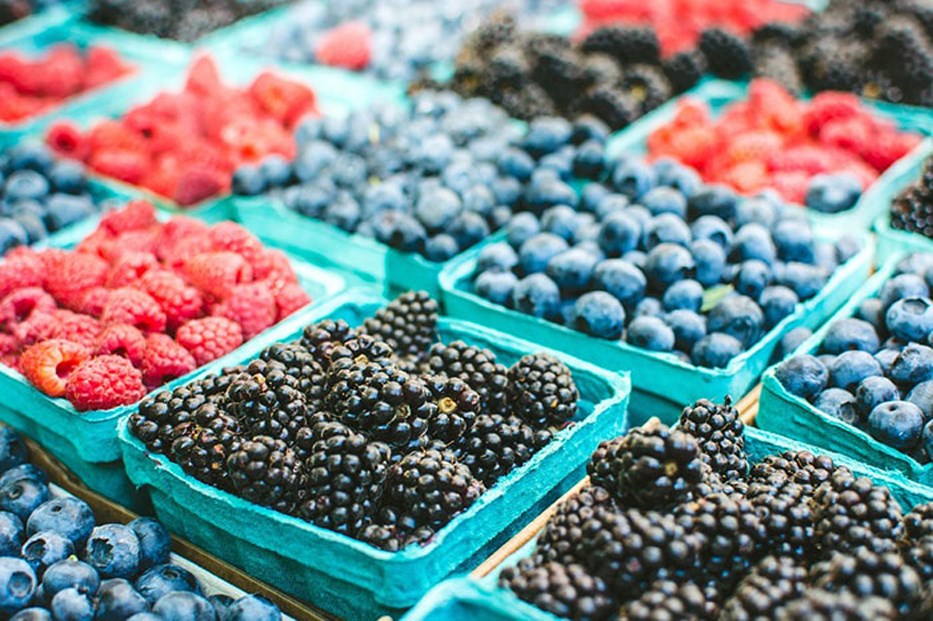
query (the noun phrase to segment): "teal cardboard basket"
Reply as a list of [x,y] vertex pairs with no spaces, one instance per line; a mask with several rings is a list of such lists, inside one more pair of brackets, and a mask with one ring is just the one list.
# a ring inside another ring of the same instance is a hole
[[[713,115],[718,116],[729,104],[747,99],[747,84],[710,79],[705,79],[681,97],[672,99],[612,137],[607,146],[607,153],[614,155],[626,154],[643,155],[647,153],[647,142],[649,135],[672,120],[676,113],[678,104],[684,97],[708,104]],[[883,175],[865,192],[853,208],[837,214],[826,214],[807,208],[807,213],[815,231],[828,235],[838,236],[841,232],[868,231],[879,212],[879,204],[868,197],[872,189],[883,182]],[[863,98],[863,103],[879,117],[893,121],[900,129],[930,136],[933,132],[933,116],[928,109],[897,105]]]
[[[466,621],[476,619],[487,621],[557,621],[557,617],[522,600],[507,589],[498,587],[499,575],[504,568],[512,566],[532,553],[535,543],[534,538],[511,555],[488,575],[480,579],[464,577],[455,578],[444,582],[433,589],[407,614],[403,617],[401,621]],[[848,467],[857,476],[868,477],[877,484],[887,486],[905,511],[916,505],[933,501],[933,489],[911,482],[898,475],[869,467],[841,455],[831,453],[770,433],[752,428],[746,428],[746,448],[752,461],[758,462],[767,455],[793,450],[803,449],[829,455],[836,464]]]
[[[778,324],[751,348],[733,359],[727,367],[715,369],[696,366],[682,361],[671,354],[662,354],[635,347],[625,342],[600,339],[567,327],[489,302],[472,291],[471,280],[476,268],[476,255],[455,259],[443,271],[440,278],[444,305],[448,314],[491,326],[507,333],[526,335],[528,339],[558,350],[568,352],[608,370],[630,370],[635,392],[632,405],[633,423],[655,415],[667,423],[679,414],[683,406],[703,397],[721,398],[729,394],[737,400],[751,388],[768,365],[783,335],[794,328],[802,326],[814,329],[843,305],[869,274],[872,252],[871,243],[867,240],[860,253],[838,268],[819,295],[798,305],[797,310]],[[645,407],[634,402],[642,400],[642,393],[646,393]]]
[[[933,463],[923,465],[907,455],[876,440],[867,432],[825,414],[804,399],[787,391],[775,377],[776,367],[772,367],[764,374],[756,425],[760,428],[784,435],[795,440],[801,440],[850,457],[882,470],[900,473],[914,481],[933,486]],[[839,312],[818,331],[798,347],[792,354],[812,353],[817,351],[833,320],[853,316],[862,300],[876,296],[882,285],[892,276],[899,257],[895,256],[864,285]]]
[[914,152],[911,157],[901,161],[891,169],[891,175],[885,175],[884,183],[878,183],[865,198],[878,203],[878,210],[881,214],[875,220],[873,228],[876,234],[877,244],[876,265],[884,264],[891,257],[902,252],[933,252],[933,239],[919,233],[895,229],[891,225],[890,211],[892,202],[901,191],[920,179],[926,163],[933,155],[933,139],[927,139],[921,147]]
[[[580,412],[575,423],[556,433],[551,443],[483,494],[475,504],[444,527],[427,545],[411,547],[396,553],[379,550],[367,544],[249,502],[195,480],[163,455],[148,454],[144,445],[129,433],[126,420],[121,421],[119,434],[128,475],[135,484],[149,491],[157,516],[178,535],[289,594],[339,616],[352,619],[372,618],[409,608],[436,583],[457,570],[467,569],[481,560],[569,488],[581,476],[585,462],[600,440],[617,435],[627,429],[626,406],[631,385],[626,374],[611,374],[569,356],[558,354],[571,370],[580,391]],[[327,317],[341,318],[356,326],[385,302],[381,298],[350,290],[270,333],[276,341],[299,338],[304,324]],[[441,318],[438,330],[443,341],[459,339],[491,349],[504,364],[510,364],[521,356],[541,348],[511,336],[465,322]],[[258,354],[264,344],[254,344],[241,357],[241,361]]]

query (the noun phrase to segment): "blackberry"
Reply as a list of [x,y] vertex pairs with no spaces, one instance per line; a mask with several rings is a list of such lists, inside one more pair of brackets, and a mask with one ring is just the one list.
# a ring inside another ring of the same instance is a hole
[[787,479],[803,487],[806,494],[811,495],[823,483],[829,480],[837,469],[830,457],[822,455],[817,455],[805,450],[783,452],[777,455],[768,455],[752,467],[749,477],[750,482],[780,482]]
[[508,370],[502,365],[497,363],[495,354],[487,349],[469,345],[460,339],[446,344],[437,343],[432,346],[422,367],[428,373],[454,378],[458,378],[466,382],[480,396],[480,411],[486,414],[506,414],[508,405]]
[[628,94],[632,100],[638,102],[640,115],[643,115],[661,105],[672,96],[672,88],[665,74],[661,68],[653,65],[641,64],[635,64],[625,67],[620,83],[620,88]]
[[493,101],[503,107],[514,117],[524,120],[532,120],[541,116],[549,116],[558,113],[555,105],[551,98],[543,87],[534,83],[529,83],[523,89],[506,91],[502,95],[501,101]]
[[370,442],[362,435],[345,429],[316,442],[306,463],[307,486],[306,499],[299,509],[299,514],[302,518],[325,528],[353,536],[362,528],[373,514],[385,490],[385,483],[391,450],[385,445],[377,442]]
[[891,603],[877,597],[861,598],[848,593],[834,593],[821,589],[811,588],[804,591],[800,598],[788,604],[781,612],[779,619],[783,621],[893,621],[898,618],[896,610]]
[[239,423],[246,433],[256,436],[267,436],[283,441],[290,446],[294,444],[297,431],[305,425],[305,413],[308,405],[304,394],[299,388],[299,380],[287,373],[285,368],[281,363],[256,359],[247,366],[245,373],[227,387],[226,395],[229,412]]
[[440,376],[426,376],[425,382],[434,406],[434,412],[428,422],[428,435],[433,439],[449,445],[459,440],[465,433],[471,429],[478,414],[480,400],[479,395],[468,386],[466,382],[458,378],[448,378]]
[[669,580],[658,580],[636,599],[625,604],[619,612],[619,618],[631,621],[655,621],[661,619],[689,619],[693,621],[712,621],[718,618],[719,606],[699,586],[691,582],[677,582]]
[[901,193],[892,201],[891,214],[891,222],[892,228],[918,233],[933,239],[933,197],[928,196],[916,186],[911,186]]
[[501,11],[492,15],[477,27],[475,31],[470,35],[465,44],[468,48],[473,49],[481,53],[487,52],[499,46],[510,42],[515,38],[517,27],[514,16],[507,12]]
[[459,463],[450,451],[427,450],[412,452],[390,468],[388,473],[386,503],[411,517],[417,526],[427,526],[436,530],[447,524],[454,516],[467,509],[485,490],[483,484],[472,476],[469,468]]
[[508,89],[520,89],[526,84],[530,71],[528,65],[520,51],[510,47],[503,47],[495,52],[488,61],[484,77],[484,89],[491,92]]
[[497,414],[480,414],[476,419],[472,426],[453,447],[458,459],[469,468],[475,477],[490,487],[499,479],[526,462],[550,441],[553,435],[547,430],[535,430],[516,417],[507,417]]
[[581,59],[571,50],[555,50],[541,53],[537,57],[531,74],[535,81],[544,88],[550,97],[560,105],[566,105],[586,83],[587,77],[583,68]]
[[700,36],[698,46],[705,58],[708,70],[716,76],[727,79],[737,79],[751,72],[752,66],[751,52],[747,43],[739,37],[725,30],[718,28],[711,28],[703,31]]
[[326,375],[323,369],[310,352],[298,343],[276,343],[265,349],[260,355],[260,359],[269,362],[276,362],[282,365],[286,373],[298,380],[297,388],[305,395],[307,404],[309,408],[315,409],[322,405],[326,389]]
[[829,480],[822,484],[814,493],[815,521],[815,535],[825,554],[833,551],[848,552],[863,545],[875,552],[888,552],[896,549],[896,542],[903,530],[901,508],[886,487],[876,486],[867,478],[857,478],[846,468],[838,468]]
[[749,468],[745,449],[744,426],[738,412],[732,405],[731,398],[727,396],[723,404],[717,404],[707,399],[702,399],[682,411],[679,422],[679,429],[696,437],[700,451],[700,458],[710,466],[712,471],[727,481],[746,478]]
[[725,621],[754,621],[780,617],[780,612],[786,605],[800,598],[807,586],[807,569],[795,559],[781,556],[767,556],[757,563],[751,571],[737,585],[732,596],[723,605],[720,620]]
[[789,50],[796,48],[804,41],[806,35],[803,29],[797,25],[785,22],[769,22],[757,27],[752,33],[751,40],[754,46],[772,46],[777,45]]
[[227,458],[239,449],[242,439],[239,426],[234,418],[224,415],[222,410],[212,403],[205,403],[195,413],[194,421],[183,423],[176,428],[170,452],[171,459],[180,465],[189,474],[201,481],[222,489],[229,489],[226,466]]
[[371,363],[384,367],[391,367],[396,365],[396,357],[391,347],[383,341],[366,334],[362,334],[330,349],[329,357],[330,363],[327,369],[329,386],[333,385],[340,372],[353,366],[364,366]]
[[525,355],[509,369],[508,395],[512,413],[535,427],[560,426],[570,421],[576,415],[579,393],[571,372],[563,362],[551,355],[543,353]]
[[511,590],[520,598],[543,610],[563,618],[581,621],[608,619],[616,605],[609,593],[605,582],[601,579],[588,574],[585,568],[576,564],[565,565],[553,562],[539,564],[530,559],[522,559],[517,565],[505,568],[500,575],[499,581],[500,585]]
[[231,453],[226,464],[228,477],[235,493],[248,501],[286,513],[293,513],[304,489],[304,474],[300,463],[293,452],[283,441],[266,436],[257,436],[241,443],[238,449]]
[[602,85],[595,88],[586,94],[580,105],[580,112],[594,115],[605,123],[613,130],[618,130],[626,127],[638,118],[639,104],[627,93],[615,86]]
[[694,437],[676,429],[672,430],[655,419],[642,427],[634,429],[621,438],[602,443],[593,455],[587,467],[592,483],[607,488],[622,505],[659,510],[669,508],[685,499],[702,480],[704,470],[697,442]]
[[787,479],[771,483],[755,482],[749,486],[747,497],[754,507],[766,529],[770,549],[778,554],[799,559],[809,558],[814,551],[816,542],[814,534],[814,516],[806,489],[802,486]]
[[773,44],[756,48],[754,56],[754,62],[753,77],[770,79],[779,84],[794,96],[800,96],[805,88],[793,54],[785,48]]
[[633,27],[612,25],[599,27],[587,36],[580,44],[580,49],[585,53],[602,53],[613,57],[621,64],[625,65],[635,63],[658,64],[660,59],[660,44],[656,34],[652,28]]
[[803,61],[805,69],[804,78],[808,87],[814,91],[835,90],[859,92],[862,81],[862,68],[866,61],[864,48],[857,44],[852,44],[842,40],[826,39],[815,43]]
[[664,60],[662,66],[674,94],[681,94],[696,85],[706,70],[705,58],[700,54],[694,51],[686,51],[674,54]]
[[583,77],[586,83],[591,86],[601,86],[616,87],[622,78],[622,70],[618,62],[610,56],[605,54],[597,54],[593,53],[585,56],[582,62]]
[[933,581],[933,501],[913,508],[903,519],[903,534],[900,542],[902,555],[916,570],[920,575],[924,582]]
[[410,291],[394,299],[385,307],[378,310],[373,317],[368,318],[364,321],[361,331],[387,343],[398,356],[412,358],[419,361],[437,339],[438,306],[426,291]]
[[920,602],[922,583],[920,575],[896,553],[877,554],[866,548],[860,548],[849,554],[835,553],[828,560],[813,567],[811,574],[812,583],[818,588],[833,592],[848,592],[858,597],[878,597],[892,603],[900,614],[905,615],[916,609]]
[[566,563],[576,562],[576,547],[581,543],[584,524],[593,518],[596,507],[614,508],[612,497],[606,489],[589,484],[559,504],[554,513],[547,521],[538,538],[534,554],[537,559]]
[[429,542],[435,536],[435,531],[427,527],[420,527],[409,531],[400,529],[394,525],[369,524],[359,532],[358,539],[380,549],[392,552],[396,552],[409,546],[418,544],[423,545]]
[[330,365],[330,354],[332,349],[356,337],[356,331],[343,320],[324,319],[325,320],[306,326],[299,344],[306,349],[326,371]]

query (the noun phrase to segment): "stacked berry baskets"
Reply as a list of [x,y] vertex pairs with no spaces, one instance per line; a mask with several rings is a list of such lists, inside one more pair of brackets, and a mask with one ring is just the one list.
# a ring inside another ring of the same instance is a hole
[[304,325],[292,324],[274,330],[275,346],[250,346],[237,367],[199,376],[195,381],[148,399],[120,428],[123,452],[130,480],[148,490],[157,514],[182,536],[279,587],[333,613],[355,618],[409,608],[441,577],[478,562],[576,480],[598,440],[626,428],[628,377],[606,373],[573,358],[541,351],[529,343],[467,323],[437,318],[435,303],[423,292],[405,294],[381,310],[378,299],[347,293],[302,316]]

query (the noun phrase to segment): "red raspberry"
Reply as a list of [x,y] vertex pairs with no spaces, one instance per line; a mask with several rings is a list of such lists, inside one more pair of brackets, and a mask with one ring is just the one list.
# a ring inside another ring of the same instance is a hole
[[770,153],[781,149],[784,144],[780,135],[771,131],[750,131],[745,133],[735,136],[727,148],[727,156],[733,163],[753,161],[765,161]]
[[211,97],[224,90],[224,86],[218,69],[213,59],[208,56],[200,56],[193,62],[188,74],[185,86],[185,91],[204,97]]
[[149,158],[142,152],[116,148],[108,148],[94,151],[89,158],[88,164],[96,171],[101,174],[132,185],[138,185],[146,173],[150,165]]
[[196,166],[183,172],[177,181],[174,191],[171,197],[179,206],[190,206],[207,199],[222,192],[226,186],[225,173],[202,166]]
[[90,145],[88,139],[77,125],[69,121],[57,121],[50,128],[46,136],[46,142],[56,152],[67,157],[85,161],[90,153]]
[[857,154],[861,147],[871,142],[872,138],[872,124],[870,119],[862,116],[839,119],[834,119],[827,122],[819,129],[818,139],[822,144],[852,152]]
[[159,268],[159,264],[155,256],[149,253],[129,251],[121,256],[113,265],[108,273],[106,286],[110,288],[116,288],[129,285],[137,281],[149,270]]
[[255,267],[254,263],[257,255],[264,250],[260,240],[246,229],[237,223],[226,221],[217,224],[210,228],[208,235],[213,251],[223,251],[238,253],[249,263]]
[[15,325],[12,329],[12,334],[22,346],[29,346],[50,339],[57,323],[57,319],[53,313],[33,313],[28,320]]
[[13,335],[0,333],[0,357],[3,357],[16,354],[19,349],[19,342]]
[[110,150],[127,151],[135,153],[144,153],[147,149],[146,139],[131,129],[118,120],[107,119],[96,124],[88,131],[88,139],[92,153],[103,150]]
[[111,291],[103,310],[101,320],[105,325],[122,324],[132,325],[145,332],[164,332],[167,321],[165,314],[156,300],[144,291],[128,287],[124,287]]
[[100,255],[111,263],[119,261],[124,254],[142,252],[155,255],[159,238],[159,226],[153,226],[148,229],[125,232],[113,239],[109,243],[103,244],[99,250]]
[[298,279],[286,254],[280,250],[263,248],[251,262],[253,269],[255,281],[265,281],[273,283],[273,288],[277,289],[287,284],[297,283]]
[[202,295],[196,288],[187,285],[181,277],[170,272],[160,270],[147,272],[137,285],[148,293],[160,306],[166,317],[166,324],[169,330],[173,330],[189,320],[199,317],[203,314],[204,302]]
[[77,312],[97,318],[101,316],[108,297],[111,291],[105,287],[99,286],[88,290],[81,299],[81,302],[73,309]]
[[239,347],[243,342],[243,335],[240,325],[228,319],[221,317],[208,317],[190,321],[180,327],[177,332],[176,337],[177,342],[190,352],[199,366],[215,360]]
[[861,103],[856,95],[849,93],[826,91],[818,94],[813,98],[803,115],[805,125],[810,134],[816,136],[822,127],[830,121],[855,117],[861,115],[862,111]]
[[236,286],[230,296],[222,302],[214,307],[212,314],[230,319],[240,324],[243,332],[244,339],[249,339],[275,324],[278,312],[274,295],[264,283],[253,283]]
[[159,255],[165,266],[177,272],[184,273],[184,268],[187,261],[203,253],[207,253],[211,251],[211,243],[206,235],[201,236],[199,235],[180,239],[169,247],[164,247],[159,250]]
[[119,356],[108,355],[96,357],[86,361],[73,371],[68,380],[66,396],[77,411],[104,410],[135,403],[144,397],[146,393],[141,374],[128,360]]
[[909,153],[921,143],[921,137],[915,134],[888,132],[876,136],[867,144],[862,145],[860,154],[863,159],[878,172],[882,172]]
[[190,283],[205,292],[218,298],[224,298],[230,295],[236,286],[245,283],[251,282],[253,278],[253,271],[251,267],[241,255],[231,252],[209,252],[200,254],[188,260],[185,264],[185,272]]
[[42,289],[38,287],[28,287],[12,292],[0,301],[0,330],[11,331],[14,326],[28,320],[34,313],[50,313],[56,309],[57,305],[54,299]]
[[139,367],[142,363],[146,349],[146,338],[140,330],[133,326],[124,324],[115,324],[105,328],[98,337],[93,351],[95,355],[116,355],[128,359],[134,366]]
[[41,95],[57,99],[63,99],[81,91],[83,87],[85,69],[83,59],[76,47],[69,45],[57,45],[51,49],[45,59],[34,64],[38,89]]
[[8,294],[21,288],[41,286],[43,282],[43,265],[41,260],[34,255],[22,255],[12,256],[8,255],[0,264],[0,298],[6,297]]
[[91,46],[86,52],[86,61],[85,88],[90,88],[101,85],[114,80],[128,73],[132,72],[132,68],[123,62],[118,53],[114,49],[98,46]]
[[367,24],[360,22],[346,22],[322,34],[318,39],[315,48],[315,56],[318,61],[326,65],[353,70],[361,70],[367,67],[370,61],[372,52],[372,32]]
[[142,363],[143,381],[148,388],[155,388],[189,373],[198,367],[194,357],[184,348],[167,335],[163,334],[150,334],[146,340],[146,348]]
[[281,320],[307,305],[311,302],[310,296],[302,289],[300,285],[292,283],[284,285],[275,292],[275,300],[277,308],[277,320]]
[[86,348],[81,345],[65,340],[48,340],[29,347],[20,356],[20,368],[23,375],[39,390],[50,397],[57,398],[65,395],[67,382],[78,366],[88,359],[89,354]]
[[114,235],[130,231],[144,230],[158,224],[155,207],[149,202],[144,200],[132,200],[127,202],[125,206],[120,209],[109,211],[102,216],[98,228]]
[[262,72],[249,87],[249,94],[260,107],[264,111],[277,121],[287,127],[293,126],[306,115],[317,115],[315,94],[311,89],[297,82],[281,77],[269,72]]
[[102,286],[105,282],[109,266],[105,261],[99,257],[83,253],[51,251],[41,254],[45,268],[45,278],[44,287],[58,302],[62,307],[73,308],[79,306],[86,292],[93,287]]
[[66,310],[57,310],[52,313],[54,321],[49,337],[53,339],[63,339],[78,343],[89,349],[93,348],[101,329],[100,322],[95,318]]
[[804,204],[811,177],[809,173],[799,171],[775,172],[771,178],[771,186],[787,201],[800,205]]

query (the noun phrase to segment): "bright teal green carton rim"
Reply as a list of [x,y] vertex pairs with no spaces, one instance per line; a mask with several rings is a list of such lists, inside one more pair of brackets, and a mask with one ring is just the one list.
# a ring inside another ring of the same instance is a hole
[[[461,577],[445,581],[430,591],[401,621],[457,621],[471,619],[482,619],[490,621],[516,621],[520,619],[538,621],[558,621],[558,617],[542,610],[519,598],[507,589],[498,587],[498,577],[503,569],[514,565],[520,560],[530,555],[536,543],[535,537],[507,558],[487,576],[480,579]],[[831,457],[836,465],[848,467],[857,477],[866,476],[877,484],[887,486],[905,510],[917,505],[933,501],[933,490],[897,475],[864,465],[843,455],[836,454],[768,432],[753,428],[746,428],[746,448],[752,461],[757,462],[765,456],[791,450],[807,450],[816,454],[822,453]]]
[[[607,153],[612,156],[624,154],[643,155],[647,153],[647,141],[650,134],[671,121],[675,116],[679,103],[684,99],[696,100],[707,104],[714,116],[719,116],[725,107],[737,101],[744,101],[748,94],[748,84],[711,79],[704,79],[695,87],[679,97],[670,100],[620,132],[613,135],[607,145]],[[844,232],[867,231],[882,207],[872,197],[872,190],[884,183],[885,175],[892,171],[896,174],[898,164],[913,157],[916,152],[924,147],[923,143],[883,173],[862,195],[854,207],[838,214],[825,214],[803,206],[816,232],[837,236]],[[862,98],[862,103],[877,116],[894,122],[900,129],[922,134],[928,137],[933,131],[933,116],[928,109],[899,105]]]
[[[813,444],[864,462],[868,465],[885,471],[898,472],[924,485],[933,485],[933,464],[923,465],[907,455],[874,439],[869,433],[824,413],[802,398],[787,391],[776,379],[776,364],[764,374],[763,383],[756,423],[760,428]],[[899,256],[895,256],[854,294],[849,302],[818,331],[800,345],[791,355],[803,354],[816,352],[833,322],[838,319],[850,317],[854,315],[862,301],[876,295],[882,286],[893,274]]]
[[696,366],[683,361],[670,354],[662,354],[635,347],[625,342],[600,339],[567,327],[495,304],[475,294],[469,284],[478,264],[476,255],[455,259],[441,273],[440,280],[444,306],[449,316],[466,318],[506,332],[526,335],[529,339],[560,351],[571,352],[581,358],[609,370],[626,369],[631,371],[634,389],[660,396],[680,407],[703,397],[721,398],[727,395],[739,398],[752,387],[766,368],[783,335],[794,328],[803,326],[814,329],[843,305],[868,275],[871,267],[872,247],[870,239],[866,238],[864,247],[859,253],[837,269],[817,296],[797,305],[797,310],[773,328],[751,348],[732,359],[726,367],[717,369]]
[[[396,553],[379,550],[357,540],[256,505],[193,479],[165,456],[148,454],[143,444],[128,432],[126,418],[120,422],[119,434],[128,475],[137,486],[147,486],[157,514],[173,531],[279,588],[337,614],[359,619],[410,607],[439,580],[473,560],[479,552],[492,552],[488,545],[503,534],[509,536],[532,517],[582,475],[582,466],[600,440],[620,434],[627,428],[626,406],[631,387],[626,374],[612,374],[569,356],[556,353],[570,367],[581,394],[581,413],[576,423],[557,432],[550,443],[525,464],[506,476],[481,496],[473,506],[442,528],[428,545],[411,547]],[[289,340],[300,336],[304,324],[327,317],[340,317],[355,325],[384,303],[383,299],[360,290],[348,291],[274,331],[275,340]],[[438,324],[442,339],[459,338],[491,349],[506,363],[540,347],[471,323],[442,318]],[[256,343],[240,359],[245,360],[258,354],[262,346]]]
[[876,264],[882,264],[892,257],[902,252],[933,252],[933,240],[919,233],[894,229],[891,225],[890,211],[893,200],[900,192],[919,179],[928,159],[933,158],[933,139],[927,139],[914,153],[911,157],[899,163],[897,171],[892,171],[890,176],[886,175],[884,182],[872,189],[871,200],[878,202],[881,215],[875,219],[873,228],[877,238]]

